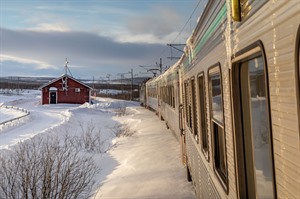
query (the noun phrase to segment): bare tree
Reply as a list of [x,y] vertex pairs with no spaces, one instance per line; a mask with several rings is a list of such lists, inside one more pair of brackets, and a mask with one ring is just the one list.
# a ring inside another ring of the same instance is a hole
[[32,141],[24,143],[20,143],[15,149],[15,150],[0,156],[0,198],[13,199],[23,198],[30,199],[60,199],[89,198],[95,184],[93,177],[99,170],[94,161],[92,156],[85,154],[83,155],[78,148],[72,147],[64,143],[60,142],[58,138],[47,136],[37,138]]

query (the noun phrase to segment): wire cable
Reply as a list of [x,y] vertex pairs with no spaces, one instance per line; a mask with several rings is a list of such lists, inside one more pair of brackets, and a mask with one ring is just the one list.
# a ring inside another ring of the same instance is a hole
[[[182,28],[181,29],[177,35],[173,40],[171,43],[174,43],[183,32],[188,24],[192,19],[193,16],[198,8],[200,4],[203,0],[199,0],[197,4],[189,17]],[[154,62],[158,60],[163,56],[168,48],[166,45],[162,50],[152,62]],[[167,65],[172,62],[175,62],[172,59],[163,64],[166,65],[167,63]],[[175,56],[179,55],[179,53],[178,54],[177,52]],[[191,29],[192,29],[191,25],[190,28]],[[201,12],[200,16],[202,14]],[[180,54],[181,56],[181,53]]]

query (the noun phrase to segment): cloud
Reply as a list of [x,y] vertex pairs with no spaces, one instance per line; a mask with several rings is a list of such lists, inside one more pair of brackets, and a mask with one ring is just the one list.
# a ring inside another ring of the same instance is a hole
[[36,27],[28,28],[28,30],[38,31],[42,31],[46,32],[50,31],[61,32],[65,32],[69,31],[69,28],[63,23],[38,23]]
[[[128,29],[131,33],[144,35],[145,34],[151,34],[159,38],[163,37],[172,33],[176,31],[178,31],[178,22],[182,22],[181,21],[182,16],[180,14],[169,8],[164,7],[160,7],[156,6],[158,7],[153,7],[153,11],[151,11],[147,16],[147,14],[137,17],[131,17],[129,20],[127,25]],[[155,13],[155,15],[152,14]]]
[[11,60],[26,63],[27,70],[35,73],[35,68],[48,68],[47,73],[52,69],[53,74],[57,73],[59,68],[63,69],[65,58],[68,58],[70,67],[76,66],[72,72],[75,75],[77,71],[79,72],[78,76],[87,76],[96,75],[102,73],[117,73],[125,71],[126,72],[131,68],[152,61],[159,53],[165,45],[140,43],[123,43],[117,42],[107,37],[100,36],[96,34],[84,32],[56,32],[54,31],[46,32],[22,30],[12,30],[0,28],[0,46],[1,50],[0,52],[2,59]]
[[23,64],[29,64],[34,66],[36,70],[37,69],[57,69],[57,67],[41,61],[29,59],[18,57],[16,57],[9,55],[0,54],[0,58],[1,62],[4,62],[8,61],[15,62]]

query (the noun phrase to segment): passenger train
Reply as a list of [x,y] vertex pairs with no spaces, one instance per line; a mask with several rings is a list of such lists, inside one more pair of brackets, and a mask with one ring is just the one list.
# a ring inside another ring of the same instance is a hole
[[148,107],[155,111],[158,115],[174,133],[180,142],[183,162],[187,169],[187,178],[193,182],[197,198],[239,198],[244,199],[261,198],[265,199],[274,198],[300,198],[300,121],[299,84],[300,74],[299,70],[300,54],[300,0],[209,0],[192,34],[187,41],[184,52],[179,61],[159,76],[147,81],[144,86],[143,103]]

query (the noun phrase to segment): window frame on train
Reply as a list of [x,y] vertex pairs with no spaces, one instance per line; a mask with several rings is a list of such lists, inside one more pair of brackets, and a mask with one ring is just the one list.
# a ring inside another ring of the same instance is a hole
[[206,96],[206,91],[205,76],[204,72],[200,72],[197,76],[197,81],[198,97],[198,101],[199,105],[198,107],[199,129],[201,144],[201,148],[204,155],[208,162],[209,160],[209,139],[207,125]]
[[188,111],[189,105],[189,93],[188,88],[189,90],[189,83],[187,79],[184,83],[184,91],[185,97],[184,95],[185,99],[184,101],[185,103],[185,109],[186,123],[189,128],[190,119],[189,114],[189,109]]
[[[298,88],[296,92],[297,92],[297,94],[296,96],[298,100],[297,99],[298,114],[298,118],[300,118],[300,25],[299,25],[297,33],[295,49],[295,63],[296,79],[296,88]],[[299,123],[299,136],[300,134],[300,121]]]
[[[256,178],[259,173],[255,168],[259,168],[259,162],[258,157],[263,156],[265,151],[259,150],[259,154],[256,150],[258,146],[257,137],[257,131],[252,131],[258,126],[254,124],[263,120],[255,119],[254,115],[261,115],[264,113],[257,114],[254,109],[255,108],[254,104],[256,100],[261,110],[265,102],[265,123],[268,133],[268,137],[261,140],[268,142],[263,144],[269,145],[266,152],[268,156],[269,160],[268,164],[270,164],[268,169],[265,169],[267,174],[272,176],[272,196],[276,198],[276,186],[274,158],[271,118],[270,107],[270,102],[268,74],[266,58],[262,43],[258,41],[236,54],[235,58],[232,59],[232,91],[234,118],[235,140],[236,161],[238,184],[237,186],[240,198],[257,198],[257,180]],[[259,71],[259,63],[263,64],[263,82],[261,81],[261,71]],[[264,83],[263,87],[255,90],[252,86],[262,85],[260,84]],[[254,77],[255,73],[255,68],[260,74]],[[258,92],[256,96],[257,100],[251,96]],[[268,158],[261,158],[261,161],[266,161]],[[262,94],[266,96],[259,96]],[[263,169],[262,174],[265,173]],[[254,69],[249,67],[253,67],[254,64]],[[267,191],[269,195],[271,193]]]
[[[208,68],[208,78],[209,94],[210,116],[210,130],[211,140],[212,156],[214,171],[226,194],[228,194],[228,169],[227,156],[226,133],[225,128],[224,105],[223,87],[222,78],[222,72],[220,63],[218,63]],[[213,93],[213,88],[212,84],[213,78],[217,77],[219,75],[219,81],[220,87],[219,89],[221,100],[222,109],[221,107],[222,114],[221,112],[221,117],[217,118],[214,114],[214,109],[213,111],[214,106],[213,102],[214,98]]]
[[196,81],[195,77],[191,77],[193,78],[190,78],[190,91],[191,103],[191,114],[192,126],[191,130],[193,134],[193,136],[197,143],[199,143],[199,137],[198,122],[197,117],[198,119],[197,100],[196,82]]

